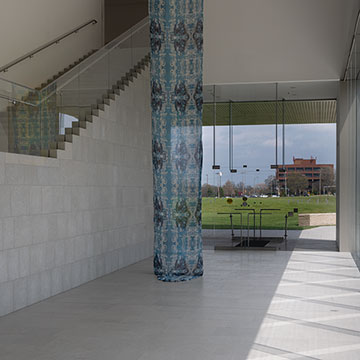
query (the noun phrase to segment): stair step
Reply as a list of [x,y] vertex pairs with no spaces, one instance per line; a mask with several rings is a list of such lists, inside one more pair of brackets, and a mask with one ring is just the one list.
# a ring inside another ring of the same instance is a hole
[[117,90],[118,89],[123,90],[126,88],[124,87],[128,85],[128,81],[126,85],[125,83],[126,82],[122,81],[118,81],[117,83],[118,84],[113,86],[113,90]]
[[49,150],[45,149],[41,149],[40,152],[40,156],[47,157],[49,157]]
[[99,111],[101,110],[97,109],[93,109],[92,111],[92,115],[99,116]]
[[65,142],[53,142],[51,143],[50,144],[50,150],[54,150],[58,149],[65,150]]
[[60,134],[56,136],[56,141],[58,142],[67,141],[65,140],[66,136],[67,135],[60,135]]
[[76,128],[84,128],[85,130],[86,126],[86,121],[84,120],[80,120],[76,122],[73,122],[72,125],[73,129]]
[[91,115],[86,115],[86,121],[92,123],[93,121],[92,115],[90,114]]
[[55,149],[50,149],[49,152],[49,157],[53,158],[57,158],[57,150]]
[[57,142],[57,149],[64,150],[65,150],[65,142]]
[[78,136],[80,135],[80,127],[76,127],[78,128],[72,128],[72,134]]
[[72,143],[73,138],[72,140],[72,134],[66,134],[65,137],[65,141],[68,142]]

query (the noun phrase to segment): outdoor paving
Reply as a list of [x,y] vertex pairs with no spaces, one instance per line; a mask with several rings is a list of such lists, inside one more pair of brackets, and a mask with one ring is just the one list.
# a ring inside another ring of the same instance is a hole
[[[336,226],[322,226],[304,230],[288,230],[288,243],[287,250],[294,251],[305,251],[309,250],[311,251],[315,250],[322,251],[336,251],[338,250],[336,242]],[[203,243],[205,249],[214,249],[214,245],[231,245],[231,230],[223,229],[222,230],[216,229],[203,229],[202,233],[203,235]],[[284,230],[262,230],[262,236],[267,237],[284,237]],[[235,236],[240,236],[240,230],[235,230]],[[279,250],[285,250],[285,245],[280,246]],[[243,232],[243,236],[247,235],[247,230]],[[256,230],[256,236],[259,236],[259,230]],[[251,231],[250,236],[254,233]]]

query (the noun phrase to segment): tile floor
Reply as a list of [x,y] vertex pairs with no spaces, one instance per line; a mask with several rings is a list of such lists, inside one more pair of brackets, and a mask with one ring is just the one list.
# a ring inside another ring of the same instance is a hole
[[294,252],[244,251],[232,252],[205,250],[205,276],[201,279],[180,283],[161,283],[153,277],[151,258],[4,317],[0,319],[0,360],[119,360],[203,360],[246,360],[311,359],[334,360],[360,360],[360,274],[350,254],[333,252]]

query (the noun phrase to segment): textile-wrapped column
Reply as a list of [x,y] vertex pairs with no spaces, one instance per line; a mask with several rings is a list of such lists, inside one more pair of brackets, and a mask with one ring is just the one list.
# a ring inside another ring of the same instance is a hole
[[202,87],[203,27],[203,0],[149,0],[151,46],[151,94],[153,141],[154,206],[155,241],[154,246],[154,271],[159,280],[168,281],[182,281],[202,276],[203,268],[201,229],[201,182],[202,160],[202,106],[203,102]]

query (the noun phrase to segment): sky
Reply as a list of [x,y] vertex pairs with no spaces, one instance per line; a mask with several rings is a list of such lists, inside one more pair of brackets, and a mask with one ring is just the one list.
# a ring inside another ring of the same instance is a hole
[[[244,181],[247,186],[262,183],[270,175],[275,175],[275,171],[270,169],[270,165],[275,163],[275,125],[261,125],[257,126],[233,126],[233,139],[234,167],[239,171],[235,174],[231,174],[229,170],[229,126],[217,126],[215,140],[216,164],[221,166],[222,177],[221,181],[223,185],[228,179],[236,183]],[[328,163],[336,165],[336,124],[304,124],[300,125],[285,125],[285,164],[291,164],[293,156],[303,158],[317,157],[317,163]],[[207,183],[215,185],[219,185],[219,170],[212,170],[213,158],[213,127],[203,127],[203,145],[204,155],[203,162],[202,183]],[[278,164],[282,163],[282,126],[278,126]],[[244,163],[248,166],[245,174],[242,167]],[[260,171],[256,172],[257,167]]]

